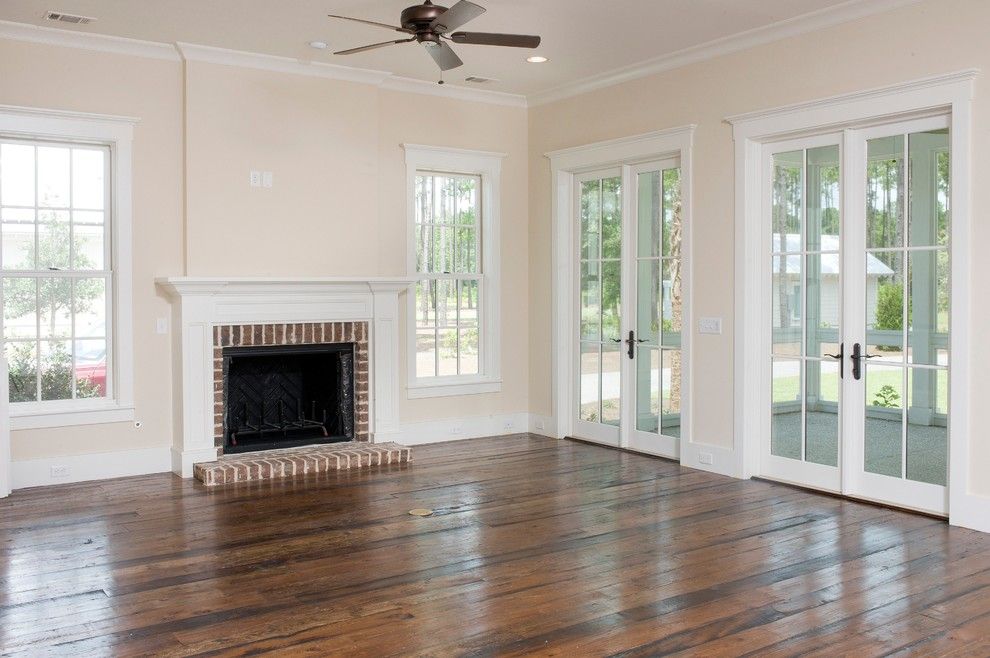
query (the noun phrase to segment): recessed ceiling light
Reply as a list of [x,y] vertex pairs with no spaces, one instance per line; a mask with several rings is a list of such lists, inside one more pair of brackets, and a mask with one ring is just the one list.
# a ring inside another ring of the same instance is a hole
[[527,57],[526,61],[530,63],[544,63],[548,61],[548,58],[543,56],[531,56]]
[[328,43],[321,41],[312,41],[308,44],[311,48],[323,50],[328,48]]

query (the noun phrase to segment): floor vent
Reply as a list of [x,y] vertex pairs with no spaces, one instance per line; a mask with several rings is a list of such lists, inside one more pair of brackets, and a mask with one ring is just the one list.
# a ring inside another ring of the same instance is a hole
[[45,15],[45,19],[51,21],[61,22],[79,25],[85,25],[93,22],[97,19],[90,17],[76,15],[55,11],[48,11]]

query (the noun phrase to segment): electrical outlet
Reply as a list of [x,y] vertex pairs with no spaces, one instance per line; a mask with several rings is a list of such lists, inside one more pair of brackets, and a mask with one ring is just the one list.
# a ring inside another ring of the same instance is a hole
[[699,452],[699,462],[702,464],[709,465],[713,465],[713,454],[706,452]]
[[535,429],[540,430],[544,430],[545,428],[545,424],[543,420],[541,419],[542,420],[537,420],[535,423]]
[[704,334],[713,334],[720,335],[722,332],[722,318],[710,317],[701,317],[698,322],[698,332]]
[[514,431],[514,423],[511,421],[506,421],[503,426],[503,431],[507,432],[511,432]]
[[451,434],[456,435],[461,434],[463,433],[463,429],[460,425],[455,425],[451,427]]
[[53,465],[50,469],[50,477],[54,479],[55,478],[65,478],[70,476],[70,467],[66,465]]
[[251,170],[249,176],[250,187],[260,187],[262,184],[262,175],[260,171],[255,170]]

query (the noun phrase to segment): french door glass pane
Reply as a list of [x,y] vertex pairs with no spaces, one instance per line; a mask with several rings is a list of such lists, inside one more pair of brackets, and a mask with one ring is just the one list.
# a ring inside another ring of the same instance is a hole
[[839,251],[840,215],[839,176],[840,172],[838,144],[808,149],[807,154],[806,182],[807,186],[806,231],[806,250],[811,251]]
[[771,455],[801,460],[802,426],[802,407],[801,398],[802,362],[798,359],[776,359],[772,360],[772,390]]
[[601,386],[602,409],[601,414],[602,422],[607,424],[618,425],[620,418],[620,375],[621,361],[624,356],[618,345],[605,343],[602,347],[602,363]]
[[776,255],[772,257],[773,276],[771,281],[772,311],[772,344],[773,353],[778,355],[801,356],[802,316],[802,256],[798,254],[791,255]]
[[891,366],[868,363],[865,367],[866,408],[864,446],[865,462],[864,467],[867,472],[901,478],[902,473],[904,382],[905,368],[898,366]]
[[906,479],[945,486],[947,480],[948,433],[946,416],[947,402],[947,369],[908,368],[908,399],[906,449]]
[[839,403],[839,364],[834,361],[807,360],[806,365],[805,406],[806,406],[805,435],[806,461],[831,466],[838,466],[839,419],[838,415]]
[[600,343],[590,343],[582,341],[580,347],[580,419],[591,422],[601,422],[601,395],[600,391],[601,371]]
[[904,136],[896,136],[873,139],[867,141],[867,247],[871,249],[876,248],[894,248],[903,246],[905,193],[903,182],[904,172]]
[[659,431],[660,403],[661,394],[660,383],[660,353],[658,349],[639,346],[637,350],[636,370],[637,410],[637,429],[644,432],[655,433]]
[[909,220],[909,246],[944,246],[948,243],[950,173],[949,168],[949,129],[935,130],[908,135],[910,179]]
[[680,429],[682,353],[680,349],[664,349],[662,353],[662,363],[661,382],[662,386],[661,415],[661,434],[678,438],[681,436]]
[[773,250],[777,252],[801,251],[800,239],[804,214],[803,187],[804,159],[804,150],[773,154],[772,205],[772,214]]

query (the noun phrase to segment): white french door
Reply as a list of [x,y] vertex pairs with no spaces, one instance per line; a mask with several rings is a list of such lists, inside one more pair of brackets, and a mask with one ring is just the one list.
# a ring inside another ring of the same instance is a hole
[[576,174],[574,201],[578,258],[576,316],[579,320],[575,392],[578,398],[573,426],[574,436],[608,445],[675,458],[679,455],[683,371],[685,367],[681,338],[684,306],[682,235],[681,171],[677,158]]
[[948,118],[939,116],[764,145],[765,284],[772,316],[766,320],[770,395],[760,466],[762,476],[938,514],[947,514],[948,400],[950,328],[949,233],[950,164]]

